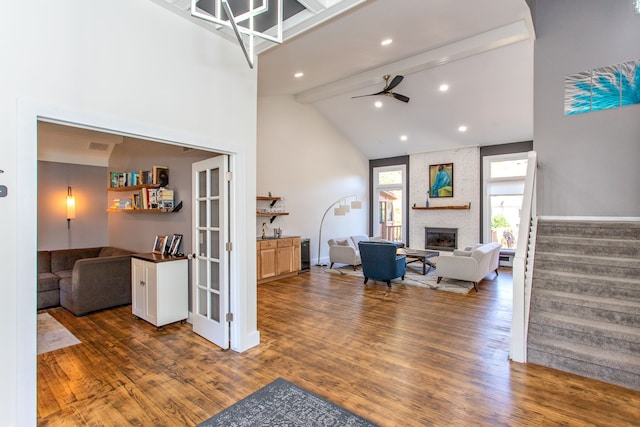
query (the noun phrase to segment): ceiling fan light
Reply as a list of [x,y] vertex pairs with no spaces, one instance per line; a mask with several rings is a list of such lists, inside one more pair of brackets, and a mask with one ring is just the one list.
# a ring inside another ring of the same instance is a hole
[[376,101],[374,104],[375,107],[377,108],[381,108],[383,105],[384,104],[380,101]]

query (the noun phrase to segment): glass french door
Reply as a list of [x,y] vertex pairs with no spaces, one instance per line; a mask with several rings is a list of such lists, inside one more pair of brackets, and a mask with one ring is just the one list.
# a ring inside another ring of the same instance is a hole
[[228,182],[226,178],[228,170],[228,156],[223,155],[192,164],[193,212],[193,266],[192,271],[193,331],[224,349],[229,348],[229,322],[226,317],[229,310],[229,282],[228,277],[229,255],[225,245],[229,240],[229,231]]

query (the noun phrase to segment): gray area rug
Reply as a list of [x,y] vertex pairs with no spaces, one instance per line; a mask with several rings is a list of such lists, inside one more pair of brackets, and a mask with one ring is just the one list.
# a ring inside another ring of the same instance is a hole
[[53,317],[48,313],[40,313],[37,318],[37,354],[41,354],[81,343],[78,339]]
[[281,378],[274,381],[197,426],[197,427],[230,426],[325,426],[329,427],[348,426],[376,426],[376,425],[332,403]]
[[[420,274],[422,269],[422,263],[415,263],[407,266],[404,280],[397,278],[391,281],[392,285],[407,285],[428,288],[435,290],[443,291],[461,294],[467,294],[473,287],[473,283],[471,282],[445,278],[443,277],[440,283],[436,283],[437,279],[436,269],[432,268],[424,275]],[[331,274],[337,274],[358,277],[364,279],[361,266],[357,266],[355,272],[351,266],[341,266],[331,269],[327,268],[326,271]],[[383,285],[386,287],[386,282],[377,282]],[[368,286],[373,282],[370,280]]]

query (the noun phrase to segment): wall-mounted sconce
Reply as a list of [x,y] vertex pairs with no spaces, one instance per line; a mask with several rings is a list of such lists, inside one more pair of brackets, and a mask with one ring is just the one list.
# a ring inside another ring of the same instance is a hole
[[67,209],[67,217],[68,229],[70,229],[70,223],[71,219],[75,219],[75,198],[72,194],[72,190],[70,186],[69,185],[68,189],[66,201]]

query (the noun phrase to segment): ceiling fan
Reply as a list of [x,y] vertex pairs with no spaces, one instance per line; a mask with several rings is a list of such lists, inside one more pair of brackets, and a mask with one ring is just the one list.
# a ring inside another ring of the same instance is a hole
[[409,97],[391,91],[400,84],[405,77],[401,75],[396,75],[389,83],[389,79],[392,77],[389,75],[384,75],[384,79],[386,84],[383,90],[379,92],[371,94],[352,97],[352,99],[357,98],[372,96],[383,95],[394,97],[394,98],[403,102],[408,103],[410,99]]

